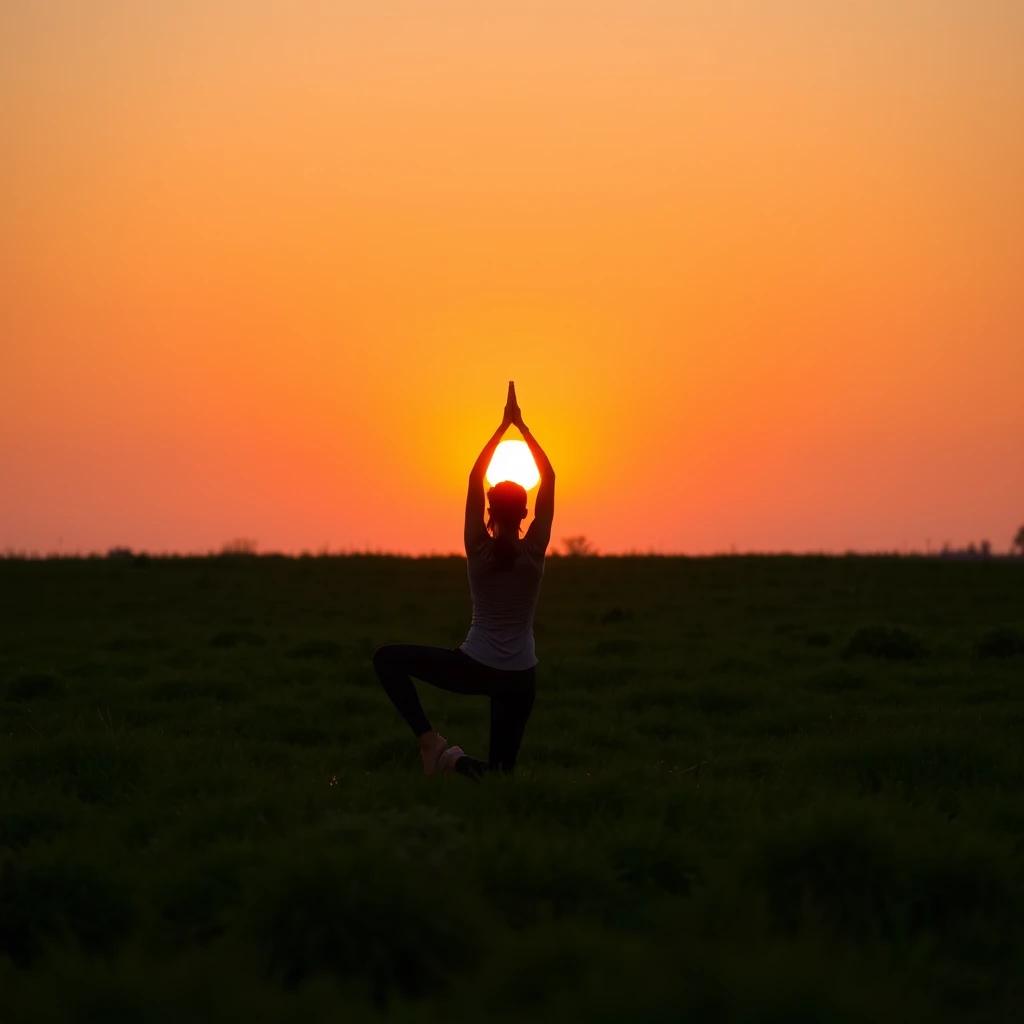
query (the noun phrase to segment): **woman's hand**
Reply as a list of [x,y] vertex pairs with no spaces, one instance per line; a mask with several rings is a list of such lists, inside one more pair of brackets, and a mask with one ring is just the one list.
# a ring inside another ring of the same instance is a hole
[[516,397],[514,385],[514,381],[509,381],[508,395],[503,418],[503,426],[515,425],[520,426],[522,422],[522,418]]

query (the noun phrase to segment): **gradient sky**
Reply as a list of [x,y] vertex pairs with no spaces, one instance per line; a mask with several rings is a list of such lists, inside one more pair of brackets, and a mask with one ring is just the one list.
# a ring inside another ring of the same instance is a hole
[[88,551],[119,544],[156,551],[210,550],[235,537],[257,538],[261,550],[380,549],[418,553],[459,550],[466,473],[500,416],[507,380],[514,377],[525,417],[559,472],[555,537],[584,533],[603,551],[890,550],[989,539],[1002,551],[1024,518],[1024,5],[1017,0],[796,2],[280,2],[0,2],[0,548]]

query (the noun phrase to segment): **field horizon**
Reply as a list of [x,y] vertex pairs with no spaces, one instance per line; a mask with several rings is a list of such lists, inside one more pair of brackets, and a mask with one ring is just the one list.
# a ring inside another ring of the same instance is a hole
[[[466,559],[463,551],[412,552],[378,549],[313,548],[296,551],[260,550],[234,550],[229,545],[202,551],[152,550],[119,545],[103,550],[85,552],[0,550],[0,561],[50,561],[145,560],[193,560],[235,558],[288,560],[366,558],[422,560],[439,559]],[[982,549],[972,545],[966,548],[917,549],[820,551],[815,550],[739,550],[699,552],[650,550],[604,551],[597,548],[580,553],[550,548],[545,555],[546,559],[651,559],[709,560],[722,559],[933,559],[947,561],[985,560],[1019,562],[1024,561],[1024,552],[1013,550]]]

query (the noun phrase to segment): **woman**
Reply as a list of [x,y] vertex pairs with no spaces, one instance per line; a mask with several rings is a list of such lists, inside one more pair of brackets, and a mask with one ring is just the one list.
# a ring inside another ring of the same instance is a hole
[[[453,771],[477,780],[492,769],[511,773],[534,701],[536,659],[532,626],[554,514],[554,474],[549,460],[522,420],[513,385],[510,381],[502,423],[480,453],[470,474],[466,506],[464,537],[473,610],[472,624],[464,643],[456,649],[406,644],[387,645],[377,649],[372,662],[384,689],[417,738],[426,776]],[[412,677],[456,693],[490,697],[490,741],[488,761],[474,759],[433,731],[420,703]],[[527,516],[526,490],[512,481],[499,482],[488,491],[488,520],[484,525],[484,475],[503,434],[513,424],[523,433],[541,475],[534,520],[524,537],[520,537],[522,520]]]

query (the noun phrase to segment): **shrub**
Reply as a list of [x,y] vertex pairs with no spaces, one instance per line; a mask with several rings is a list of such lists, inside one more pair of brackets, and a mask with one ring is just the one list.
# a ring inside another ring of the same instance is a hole
[[593,544],[583,535],[562,538],[562,543],[565,549],[565,554],[569,556],[589,556],[596,555],[597,551]]
[[862,655],[879,659],[892,660],[912,660],[925,656],[926,650],[918,635],[902,627],[876,625],[859,628],[852,636],[845,649],[844,656],[850,658]]
[[990,630],[983,635],[975,645],[975,652],[982,657],[990,657],[1005,658],[1017,656],[1024,656],[1024,632],[1011,627],[1004,627]]
[[252,556],[257,554],[258,543],[255,539],[247,538],[237,538],[224,543],[221,549],[221,554],[225,556],[230,556],[247,555]]
[[62,695],[65,689],[63,681],[55,675],[48,673],[24,673],[15,677],[8,682],[5,693],[8,700],[52,699]]

